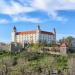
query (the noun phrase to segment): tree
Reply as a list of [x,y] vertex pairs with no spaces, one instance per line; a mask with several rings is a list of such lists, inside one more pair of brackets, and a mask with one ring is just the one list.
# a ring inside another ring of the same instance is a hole
[[68,37],[60,39],[59,41],[60,43],[64,42],[67,43],[68,47],[70,47],[73,40],[75,40],[75,38],[71,36],[68,36]]
[[69,37],[65,38],[65,42],[66,40],[68,42],[68,46],[71,46],[71,43],[75,38],[71,36],[67,36]]

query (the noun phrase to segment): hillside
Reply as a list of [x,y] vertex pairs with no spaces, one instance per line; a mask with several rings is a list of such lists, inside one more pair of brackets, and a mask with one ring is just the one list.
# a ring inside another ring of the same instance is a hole
[[24,51],[20,53],[17,53],[13,54],[15,53],[6,52],[2,51],[4,52],[0,52],[0,75],[53,75],[53,73],[58,73],[59,75],[65,73],[65,69],[66,71],[68,67],[68,57],[66,56],[61,56],[53,55],[46,53],[31,52],[28,52]]

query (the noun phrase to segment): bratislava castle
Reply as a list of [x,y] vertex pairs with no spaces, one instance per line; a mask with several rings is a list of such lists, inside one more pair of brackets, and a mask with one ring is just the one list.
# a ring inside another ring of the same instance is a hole
[[29,43],[39,43],[40,42],[50,44],[52,42],[56,42],[56,31],[54,27],[53,32],[42,31],[40,28],[39,24],[36,30],[25,31],[23,32],[17,32],[17,30],[15,26],[14,27],[11,34],[12,36],[11,42],[22,43],[20,44]]

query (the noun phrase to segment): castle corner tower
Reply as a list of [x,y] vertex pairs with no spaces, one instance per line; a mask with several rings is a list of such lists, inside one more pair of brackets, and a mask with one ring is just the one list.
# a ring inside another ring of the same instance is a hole
[[14,26],[11,34],[12,38],[11,37],[11,42],[16,42],[16,27]]
[[54,30],[54,34],[55,44],[56,42],[56,29],[54,27],[53,32]]
[[37,26],[37,27],[39,31],[41,30],[40,27],[40,25]]

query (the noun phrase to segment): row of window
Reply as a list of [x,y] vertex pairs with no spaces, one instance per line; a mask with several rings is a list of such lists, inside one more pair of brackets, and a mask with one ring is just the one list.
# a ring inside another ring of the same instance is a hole
[[35,38],[39,35],[33,34],[31,35],[16,35],[16,38]]
[[[42,41],[45,40],[48,42],[49,41],[54,40],[54,39],[53,35],[49,35],[43,34],[40,35],[34,34],[30,35],[17,35],[16,38],[18,41],[22,40],[22,41],[26,40],[30,40],[37,41],[39,39]],[[39,37],[40,38],[38,38],[38,37]]]

